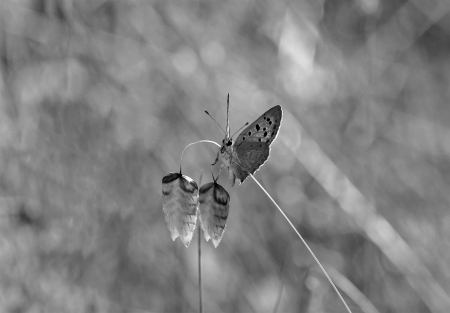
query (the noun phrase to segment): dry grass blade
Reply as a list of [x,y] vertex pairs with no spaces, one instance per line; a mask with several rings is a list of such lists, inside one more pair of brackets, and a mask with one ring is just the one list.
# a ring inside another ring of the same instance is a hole
[[303,237],[298,231],[290,220],[281,208],[270,195],[265,189],[256,179],[252,174],[248,174],[257,184],[269,198],[279,211],[297,235],[309,252],[327,279],[330,283],[343,304],[348,312],[353,313],[352,312],[345,301],[334,283],[316,256]]
[[361,193],[325,154],[315,142],[302,130],[302,144],[293,152],[297,158],[330,195],[354,220],[360,228],[364,230],[366,234],[381,250],[392,263],[404,274],[406,279],[419,296],[432,312],[447,313],[450,306],[450,299],[448,295],[432,276],[430,272],[414,252],[389,223],[389,222],[377,213],[373,204],[364,197]]
[[227,191],[221,186],[214,181],[206,184],[201,187],[199,191],[199,212],[202,230],[203,229],[206,241],[207,241],[211,238],[216,248],[219,244],[225,231],[227,218],[228,218],[230,197]]
[[168,227],[171,232],[173,241],[179,236],[185,246],[188,247],[192,239],[196,224],[197,216],[197,197],[195,193],[198,189],[197,184],[190,178],[180,173],[168,173],[162,180],[163,205],[163,209]]

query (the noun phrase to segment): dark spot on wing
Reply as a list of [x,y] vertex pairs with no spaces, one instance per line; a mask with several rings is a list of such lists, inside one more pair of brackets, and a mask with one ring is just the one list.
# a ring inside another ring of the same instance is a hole
[[251,136],[252,134],[251,130],[250,132],[249,130],[248,135]]
[[263,131],[266,131],[268,129],[265,127],[264,126]]
[[267,136],[267,132],[264,132],[264,137],[266,137]]
[[261,138],[259,138],[260,143],[261,142]]
[[244,135],[242,139],[244,142],[246,138]]
[[266,117],[264,116],[263,115],[263,119],[266,120]]
[[260,129],[260,128],[259,124],[256,124],[256,128],[258,132]]
[[269,121],[269,125],[272,125],[272,121]]

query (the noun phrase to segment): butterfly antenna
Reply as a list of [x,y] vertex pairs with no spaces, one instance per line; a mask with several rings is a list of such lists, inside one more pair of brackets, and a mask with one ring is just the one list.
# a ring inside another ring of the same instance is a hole
[[246,122],[243,126],[236,131],[231,137],[231,138],[235,136],[236,134],[237,133],[243,128],[249,124],[249,122]]
[[204,110],[205,113],[216,122],[216,124],[220,127],[222,131],[226,134],[225,130],[224,130],[218,122],[212,117],[208,111]]
[[227,99],[227,116],[226,131],[226,135],[229,139],[230,134],[229,119],[229,94],[228,92]]

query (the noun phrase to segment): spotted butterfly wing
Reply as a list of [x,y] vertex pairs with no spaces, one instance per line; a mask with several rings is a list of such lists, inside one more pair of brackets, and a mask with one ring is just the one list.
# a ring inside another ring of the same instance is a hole
[[241,132],[233,146],[233,153],[235,157],[230,163],[230,169],[236,177],[243,183],[247,177],[249,172],[252,174],[262,166],[267,160],[270,154],[270,146],[277,136],[281,124],[282,116],[282,110],[280,105],[278,105],[273,107],[266,112],[245,129]]

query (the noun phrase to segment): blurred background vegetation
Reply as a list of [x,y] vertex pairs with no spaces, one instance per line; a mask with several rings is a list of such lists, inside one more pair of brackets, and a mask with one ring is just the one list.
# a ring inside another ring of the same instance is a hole
[[[161,179],[168,172],[178,171],[181,152],[187,144],[206,138],[220,143],[224,136],[219,127],[202,112],[205,108],[224,126],[226,115],[226,93],[231,95],[230,119],[232,132],[278,103],[284,108],[283,123],[269,160],[255,175],[287,213],[329,271],[354,312],[450,312],[450,2],[446,0],[299,0],[295,1],[215,0],[180,1],[70,0],[0,0],[0,195],[0,312],[198,312],[197,231],[188,250],[177,240],[173,243],[162,212]],[[231,188],[223,174],[219,181],[229,191],[231,200],[227,230],[218,249],[203,243],[204,304],[207,312],[345,312],[342,304],[298,238],[253,181]],[[183,162],[183,173],[197,180],[203,168],[203,183],[210,181],[209,166],[218,151],[214,145],[202,144],[188,150]]]

